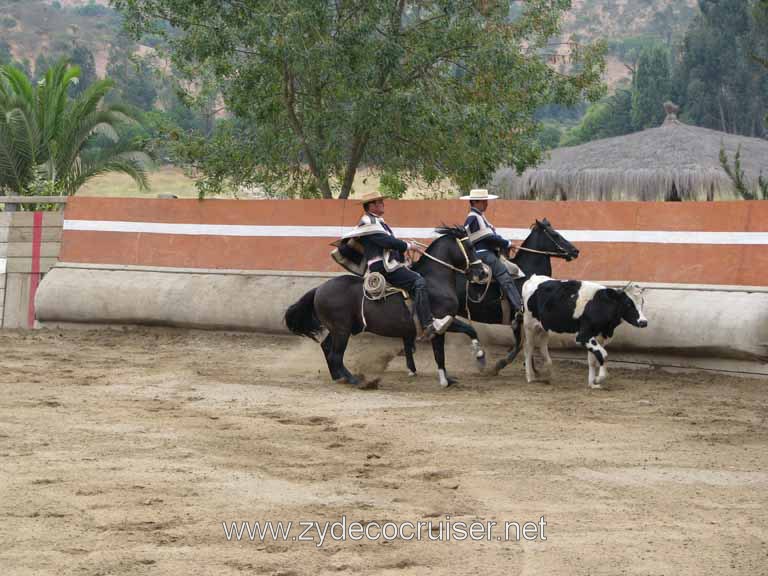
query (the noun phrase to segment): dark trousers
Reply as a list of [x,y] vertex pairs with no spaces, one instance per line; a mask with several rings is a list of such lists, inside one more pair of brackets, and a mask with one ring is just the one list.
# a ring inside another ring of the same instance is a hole
[[382,263],[378,262],[369,267],[371,271],[378,272],[384,275],[388,283],[395,287],[403,289],[413,298],[417,316],[423,327],[427,326],[432,322],[433,318],[430,307],[428,294],[426,288],[426,283],[422,276],[413,270],[403,267],[391,272],[386,272]]
[[513,308],[513,313],[522,308],[522,300],[513,278],[499,257],[493,251],[484,251],[478,253],[478,258],[490,267],[494,279],[498,282],[501,287],[503,292]]

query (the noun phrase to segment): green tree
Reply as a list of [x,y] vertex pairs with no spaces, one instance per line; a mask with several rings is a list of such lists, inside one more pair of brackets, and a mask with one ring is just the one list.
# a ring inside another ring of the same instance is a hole
[[115,89],[107,100],[111,102],[120,102],[134,107],[143,111],[148,111],[153,109],[158,96],[155,84],[154,69],[148,61],[140,57],[134,55],[134,45],[127,42],[125,38],[119,38],[117,42],[110,47],[107,68],[107,76],[115,82]]
[[97,79],[97,75],[94,56],[90,50],[86,47],[81,45],[77,45],[72,52],[70,62],[74,65],[80,67],[80,72],[79,81],[72,87],[71,92],[75,96],[81,93]]
[[13,57],[10,46],[6,40],[0,40],[0,65],[4,65],[13,62]]
[[753,56],[767,53],[768,36],[762,14],[766,3],[762,0],[699,0],[700,14],[688,29],[683,43],[680,64],[675,74],[676,99],[682,106],[684,120],[699,125],[727,132],[753,136],[762,136],[766,133],[763,121],[768,105],[768,73]]
[[642,130],[647,128],[658,127],[664,119],[663,103],[671,98],[671,82],[668,51],[659,44],[642,49],[633,78],[631,119],[634,130]]
[[602,95],[603,45],[574,47],[570,76],[548,67],[545,53],[550,38],[557,36],[562,15],[570,6],[570,0],[528,0],[512,17],[509,1],[487,0],[356,1],[302,0],[241,0],[223,3],[218,0],[112,0],[135,33],[162,33],[158,21],[172,24],[176,29],[168,35],[175,64],[193,80],[209,69],[218,81],[228,110],[250,126],[247,139],[240,140],[238,130],[211,139],[212,159],[229,143],[234,157],[250,160],[218,165],[220,177],[308,195],[348,197],[358,168],[366,164],[400,180],[423,178],[431,183],[447,176],[463,188],[487,181],[499,165],[512,165],[521,170],[537,161],[542,153],[534,111],[548,103],[574,104],[585,98],[594,99]]
[[632,107],[632,91],[620,87],[614,94],[590,106],[579,124],[565,133],[560,144],[564,146],[572,146],[598,139],[607,138],[627,134],[633,131],[633,127],[631,115]]
[[42,81],[34,84],[18,69],[10,65],[0,66],[0,194],[28,195],[39,193],[72,195],[88,180],[103,173],[116,171],[128,174],[143,189],[148,188],[145,167],[149,158],[132,143],[120,137],[120,127],[130,120],[121,107],[103,105],[102,100],[113,85],[109,80],[96,81],[75,99],[67,95],[69,87],[79,76],[79,69],[63,60],[48,69]]

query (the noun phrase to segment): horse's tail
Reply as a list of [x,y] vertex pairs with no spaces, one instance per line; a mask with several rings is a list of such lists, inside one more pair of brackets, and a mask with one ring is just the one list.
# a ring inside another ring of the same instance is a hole
[[294,334],[308,337],[316,340],[323,328],[314,311],[314,300],[317,287],[304,294],[297,302],[296,302],[287,309],[284,316],[284,320],[287,327]]

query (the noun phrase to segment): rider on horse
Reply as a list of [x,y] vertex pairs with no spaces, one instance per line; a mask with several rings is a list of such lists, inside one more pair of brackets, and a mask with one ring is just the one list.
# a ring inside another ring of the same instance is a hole
[[490,200],[498,199],[498,196],[490,195],[486,189],[472,189],[469,195],[461,197],[462,200],[469,200],[471,208],[465,223],[465,227],[480,259],[490,267],[493,277],[497,281],[511,306],[513,315],[522,308],[522,300],[513,278],[506,266],[501,260],[501,251],[507,251],[511,246],[511,242],[496,233],[494,226],[487,220],[484,214]]
[[368,271],[381,273],[390,285],[406,290],[413,299],[417,317],[423,328],[425,338],[430,338],[437,334],[442,334],[452,322],[451,315],[436,319],[432,316],[425,280],[420,274],[405,266],[405,252],[414,248],[411,244],[396,238],[392,230],[383,219],[384,209],[384,197],[377,193],[368,193],[360,198],[364,213],[354,231],[345,237],[354,236],[358,243],[362,245],[364,252],[364,260]]

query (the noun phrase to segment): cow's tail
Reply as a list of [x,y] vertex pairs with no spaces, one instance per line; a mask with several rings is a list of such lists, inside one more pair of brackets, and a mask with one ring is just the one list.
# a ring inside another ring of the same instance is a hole
[[323,327],[316,315],[314,309],[315,288],[306,293],[296,302],[287,309],[284,316],[284,320],[287,327],[293,334],[309,337],[317,341],[319,335],[323,332]]

